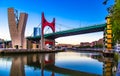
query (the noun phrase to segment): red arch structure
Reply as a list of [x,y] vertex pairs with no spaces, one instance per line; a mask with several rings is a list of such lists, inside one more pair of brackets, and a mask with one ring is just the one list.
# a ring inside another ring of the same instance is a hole
[[[51,31],[55,32],[55,18],[53,18],[53,21],[51,23],[46,20],[43,12],[42,14],[42,18],[41,21],[42,19],[41,24],[42,22],[41,29],[41,50],[45,49],[44,48],[44,44],[46,44],[46,42],[45,43],[44,40],[44,29],[47,25],[48,26],[53,30]],[[54,42],[47,42],[48,43],[54,45],[55,40]]]
[[53,18],[53,20],[50,24],[45,18],[44,13],[42,13],[42,35],[44,35],[44,29],[47,25],[48,26],[53,30],[51,31],[55,32],[55,18]]

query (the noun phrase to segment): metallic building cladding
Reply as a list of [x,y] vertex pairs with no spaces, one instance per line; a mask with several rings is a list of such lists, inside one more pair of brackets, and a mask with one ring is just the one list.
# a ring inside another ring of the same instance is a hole
[[41,34],[41,29],[38,27],[34,27],[34,36],[33,34],[34,37],[42,35]]

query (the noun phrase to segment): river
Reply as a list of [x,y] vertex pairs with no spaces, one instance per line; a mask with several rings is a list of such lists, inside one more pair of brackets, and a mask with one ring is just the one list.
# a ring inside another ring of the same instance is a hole
[[6,55],[0,56],[0,76],[116,76],[116,71],[113,69],[117,67],[117,62],[116,64],[112,58],[107,58],[103,57],[101,53],[82,52],[78,52],[68,51],[66,52],[51,53],[43,54],[22,54],[10,55]]

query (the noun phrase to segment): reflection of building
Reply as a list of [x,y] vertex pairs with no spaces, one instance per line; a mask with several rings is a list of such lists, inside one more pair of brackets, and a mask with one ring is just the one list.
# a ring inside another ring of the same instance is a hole
[[103,75],[101,76],[117,76],[115,75],[116,71],[117,62],[115,62],[113,58],[108,58],[110,57],[106,58],[101,55],[92,55],[91,57],[100,61],[101,62],[103,62]]
[[40,36],[41,32],[40,34],[40,28],[38,27],[34,27],[34,37],[39,36]]
[[[55,53],[52,53],[48,54],[36,54],[22,55],[18,56],[18,55],[16,56],[15,54],[12,58],[12,63],[11,67],[10,76],[25,76],[27,74],[28,76],[28,73],[25,72],[29,71],[29,74],[30,76],[34,76],[38,75],[39,72],[40,75],[39,76],[55,76],[55,73],[59,73],[58,74],[62,76],[66,75],[69,76],[100,76],[96,74],[94,74],[83,72],[76,70],[72,70],[72,68],[70,69],[62,67],[55,65]],[[34,71],[34,74],[31,75],[30,71],[31,72],[33,73],[32,71]],[[37,72],[36,74],[35,70],[37,70]],[[28,66],[28,70],[26,69]],[[63,75],[60,74],[65,74]],[[30,69],[31,68],[33,69]],[[47,75],[46,74],[47,72]]]
[[[14,56],[12,62],[10,74],[10,76],[25,76],[25,67],[24,66],[26,65],[32,67],[34,67],[34,69],[39,68],[41,69],[41,75],[39,76],[44,76],[44,72],[46,64],[47,65],[54,65],[55,63],[55,54],[52,53],[47,55],[41,54],[36,54],[26,55],[22,56],[24,55],[20,56]],[[53,73],[49,76],[54,76],[54,72],[52,71],[50,72]]]
[[19,57],[17,57],[13,59],[12,62],[11,69],[10,76],[25,76],[24,64],[23,63],[23,58]]
[[114,70],[113,69],[115,65],[112,58],[105,58],[103,62],[104,62],[103,68],[104,66],[103,71],[103,76],[114,76]]

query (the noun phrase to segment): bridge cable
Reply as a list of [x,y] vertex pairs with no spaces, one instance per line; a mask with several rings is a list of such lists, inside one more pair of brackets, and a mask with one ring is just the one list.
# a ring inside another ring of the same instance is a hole
[[[40,22],[37,27],[38,27],[42,24]],[[34,30],[31,35],[32,37],[34,32]]]

